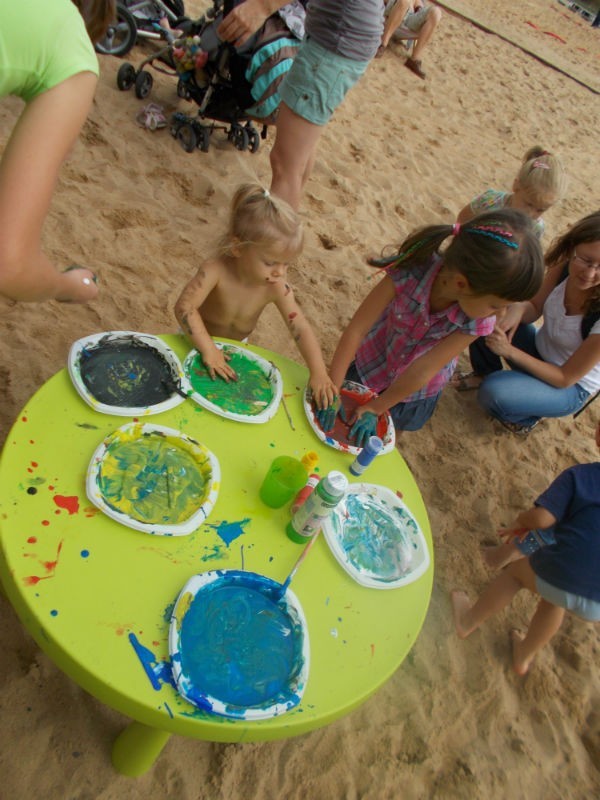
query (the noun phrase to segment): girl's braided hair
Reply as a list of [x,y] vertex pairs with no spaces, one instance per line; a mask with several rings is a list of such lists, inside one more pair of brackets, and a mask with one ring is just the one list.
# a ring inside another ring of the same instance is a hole
[[409,236],[392,256],[368,261],[373,266],[395,268],[426,264],[449,236],[453,237],[441,255],[445,266],[450,270],[464,275],[474,295],[481,296],[490,294],[510,301],[520,301],[532,298],[540,288],[544,273],[543,254],[529,218],[522,212],[510,209],[482,213],[463,225],[434,225],[421,228]]

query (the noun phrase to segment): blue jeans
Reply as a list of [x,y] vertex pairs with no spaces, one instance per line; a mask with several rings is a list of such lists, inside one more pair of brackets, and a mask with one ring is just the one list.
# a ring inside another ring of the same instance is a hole
[[[470,349],[471,360],[475,373],[486,375],[478,391],[478,400],[483,409],[496,419],[526,426],[532,425],[543,417],[560,417],[572,414],[581,408],[590,394],[578,384],[565,388],[557,388],[519,369],[516,365],[511,365],[511,370],[503,370],[500,359],[488,350],[483,339],[474,343]],[[536,358],[541,358],[535,346],[535,327],[531,325],[520,325],[513,339],[513,345]],[[495,358],[501,365],[495,372],[489,369],[494,363]]]
[[[396,430],[403,431],[413,431],[420,430],[433,414],[441,394],[440,392],[436,396],[408,402],[401,402],[388,409]],[[356,369],[355,362],[352,362],[347,371],[345,378],[360,384],[366,385]]]

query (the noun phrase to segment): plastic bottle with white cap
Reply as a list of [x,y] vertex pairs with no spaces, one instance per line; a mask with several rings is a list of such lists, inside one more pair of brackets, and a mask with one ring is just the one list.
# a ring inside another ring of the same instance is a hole
[[291,540],[297,543],[307,543],[311,537],[317,534],[321,528],[324,521],[332,512],[345,495],[348,485],[348,479],[340,471],[331,471],[319,482],[314,490],[293,516],[286,528],[286,533]]

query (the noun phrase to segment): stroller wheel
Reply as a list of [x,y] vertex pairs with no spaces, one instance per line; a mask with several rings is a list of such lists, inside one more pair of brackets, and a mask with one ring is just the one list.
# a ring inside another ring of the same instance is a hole
[[145,99],[151,91],[153,84],[153,78],[149,71],[141,70],[135,79],[135,94],[140,99]]
[[184,81],[179,78],[177,85],[177,93],[178,97],[186,100],[190,100],[190,93]]
[[134,85],[136,78],[136,71],[132,64],[128,63],[123,63],[119,69],[117,75],[117,86],[122,91],[127,91]]
[[249,142],[249,148],[251,153],[256,153],[259,148],[260,142],[260,137],[258,131],[251,125],[246,125],[246,131]]
[[116,18],[109,26],[103,39],[102,39],[95,44],[96,51],[102,54],[107,55],[122,56],[127,54],[136,43],[137,35],[137,27],[134,16],[131,13],[122,3],[116,3]]
[[234,145],[237,150],[242,151],[248,149],[249,143],[249,138],[246,129],[236,123],[234,123],[229,131],[228,138]]
[[193,126],[189,123],[184,123],[177,131],[176,138],[183,150],[188,153],[192,153],[198,145],[198,138]]
[[210,131],[205,127],[199,125],[196,129],[196,133],[198,137],[198,142],[197,147],[203,152],[208,152],[210,143]]

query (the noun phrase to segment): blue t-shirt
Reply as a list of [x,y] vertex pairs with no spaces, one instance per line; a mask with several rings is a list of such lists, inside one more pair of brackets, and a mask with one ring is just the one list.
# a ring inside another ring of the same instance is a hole
[[600,602],[600,461],[589,464],[576,465],[562,472],[544,493],[536,500],[536,504],[549,511],[557,520],[554,529],[556,543],[542,548],[530,557],[530,565],[536,574],[551,585],[582,597]]

